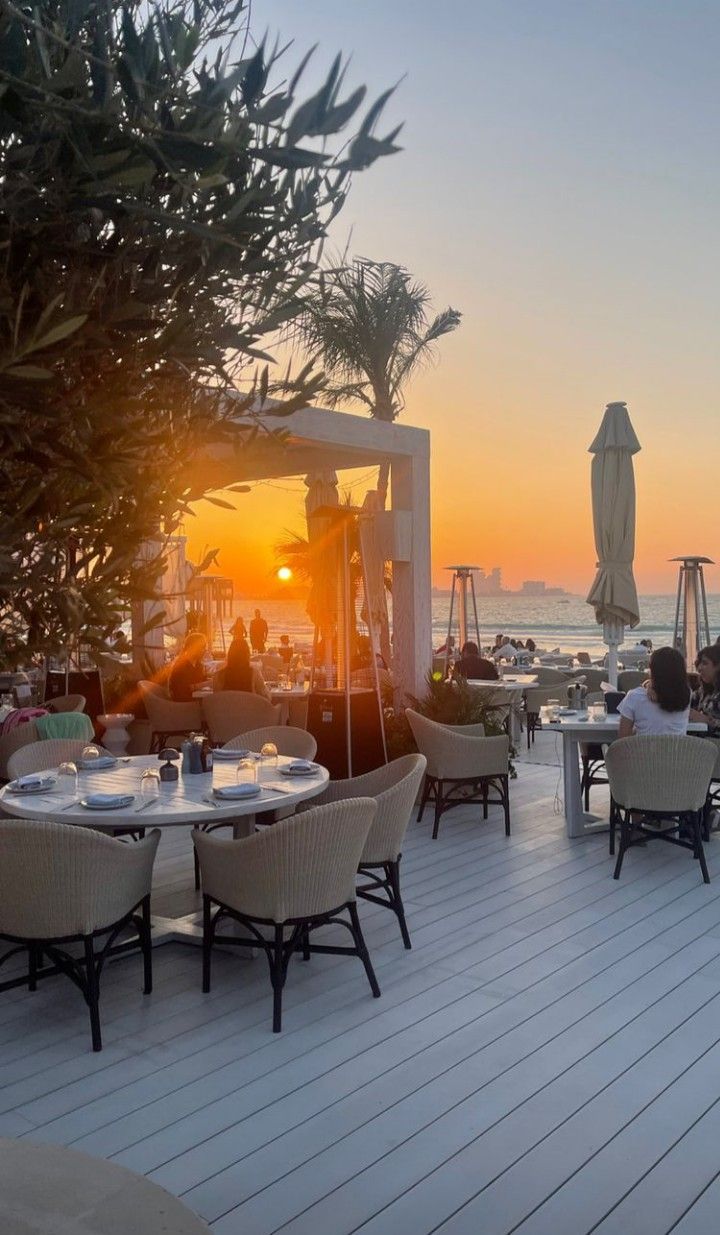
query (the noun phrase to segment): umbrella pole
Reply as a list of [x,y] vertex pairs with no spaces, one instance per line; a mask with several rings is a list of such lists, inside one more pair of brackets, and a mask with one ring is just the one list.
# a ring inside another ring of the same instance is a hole
[[608,679],[613,688],[617,691],[618,677],[618,647],[622,644],[624,636],[624,624],[616,622],[606,622],[603,628],[603,638],[608,647]]

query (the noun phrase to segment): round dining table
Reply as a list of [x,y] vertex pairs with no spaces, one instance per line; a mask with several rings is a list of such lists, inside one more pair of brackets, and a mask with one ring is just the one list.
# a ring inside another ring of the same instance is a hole
[[[221,799],[212,790],[237,784],[238,755],[234,760],[215,760],[212,772],[179,776],[177,781],[161,782],[159,796],[149,799],[141,796],[141,775],[148,768],[160,769],[162,761],[155,755],[119,758],[111,767],[95,770],[78,770],[78,794],[70,793],[52,768],[37,775],[55,777],[55,783],[46,792],[16,793],[7,785],[0,792],[0,810],[8,816],[32,819],[47,819],[104,830],[177,827],[220,823],[224,819],[233,824],[235,837],[251,834],[256,816],[301,802],[320,793],[329,781],[328,769],[315,764],[315,774],[295,777],[284,774],[283,769],[295,761],[288,757],[278,755],[275,762],[256,758],[258,795],[244,799]],[[123,807],[106,810],[89,809],[81,804],[89,795],[98,793],[132,796],[132,802]]]

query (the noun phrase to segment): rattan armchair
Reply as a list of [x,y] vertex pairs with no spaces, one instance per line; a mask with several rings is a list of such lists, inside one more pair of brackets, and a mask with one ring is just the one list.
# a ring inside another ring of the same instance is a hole
[[64,761],[74,761],[80,758],[86,743],[79,739],[63,739],[58,738],[39,740],[16,751],[8,761],[8,776],[12,779],[55,768]]
[[275,744],[278,754],[294,758],[313,760],[317,751],[317,741],[308,731],[289,725],[269,725],[241,733],[224,743],[224,749],[246,749],[259,752],[264,744],[269,743]]
[[203,717],[199,701],[175,702],[169,698],[165,689],[157,684],[147,680],[140,680],[138,685],[151,728],[150,753],[158,752],[164,747],[170,744],[170,738],[182,737],[203,730]]
[[[488,819],[488,805],[502,805],[504,813],[505,835],[510,836],[509,781],[509,740],[507,736],[488,737],[476,733],[465,735],[462,727],[441,725],[408,708],[406,712],[419,752],[425,756],[427,763],[424,788],[418,815],[419,821],[428,802],[434,802],[433,840],[437,838],[441,816],[446,811],[459,804],[482,803],[483,818]],[[490,788],[498,792],[498,798],[489,798]]]
[[[210,991],[212,949],[219,921],[230,919],[240,924],[250,934],[221,936],[223,944],[262,948],[268,960],[273,991],[273,1032],[280,1032],[282,1025],[282,993],[291,956],[299,950],[307,961],[313,952],[357,956],[362,960],[374,997],[381,996],[360,925],[356,902],[355,875],[377,807],[372,799],[360,798],[314,808],[243,840],[227,840],[196,831],[193,835],[202,873],[203,901],[203,992]],[[310,943],[312,930],[331,923],[347,927],[352,939],[352,947]],[[262,928],[270,927],[273,935],[267,939]]]
[[561,700],[567,693],[566,687],[562,684],[558,685],[542,687],[531,687],[525,690],[524,695],[525,722],[527,739],[527,749],[530,750],[531,744],[535,738],[535,731],[539,725],[540,711],[551,699]]
[[396,915],[405,947],[410,950],[411,944],[400,887],[400,864],[404,839],[426,766],[424,755],[410,754],[397,759],[386,765],[354,778],[330,781],[323,792],[306,806],[302,803],[296,808],[298,812],[326,803],[371,796],[377,803],[377,812],[362,853],[358,869],[359,876],[367,881],[358,883],[357,894],[363,899],[391,909]]
[[45,705],[49,711],[54,713],[71,712],[84,712],[86,704],[86,698],[80,694],[68,694],[47,700]]
[[[79,988],[89,1007],[93,1050],[99,1051],[102,1045],[99,1012],[99,976],[107,955],[137,946],[137,940],[115,943],[123,929],[135,927],[144,959],[144,993],[150,993],[152,986],[150,919],[150,896],[153,864],[161,832],[156,828],[145,839],[131,845],[88,829],[58,823],[10,819],[2,824],[2,861],[0,865],[0,938],[12,945],[0,959],[0,963],[27,949],[29,960],[27,976],[10,979],[0,985],[0,991],[27,983],[29,990],[35,991],[38,979],[64,972]],[[82,943],[82,956],[70,955],[65,945]],[[44,956],[52,963],[43,968]]]
[[202,701],[202,711],[205,725],[214,745],[220,745],[232,740],[235,736],[259,727],[278,724],[281,710],[279,705],[273,705],[260,695],[244,691],[224,690],[208,694]]
[[627,849],[648,839],[659,839],[691,850],[699,861],[704,881],[710,882],[703,847],[702,828],[708,791],[716,760],[716,744],[706,739],[680,735],[647,735],[619,739],[608,747],[605,757],[612,800],[610,823],[612,852],[616,826],[620,824],[620,841],[613,878],[618,879]]

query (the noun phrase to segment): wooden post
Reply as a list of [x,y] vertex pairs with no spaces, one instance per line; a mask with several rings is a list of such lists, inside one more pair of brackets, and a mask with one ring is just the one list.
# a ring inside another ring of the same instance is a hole
[[429,440],[413,454],[392,458],[392,511],[410,511],[412,515],[412,549],[409,561],[393,559],[393,669],[398,703],[402,705],[407,694],[422,695],[425,690],[425,678],[432,664],[430,493]]

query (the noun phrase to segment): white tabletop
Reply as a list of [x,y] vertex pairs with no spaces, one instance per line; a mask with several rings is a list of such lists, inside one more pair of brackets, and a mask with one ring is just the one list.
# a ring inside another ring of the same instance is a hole
[[525,674],[519,673],[512,676],[507,675],[502,679],[495,680],[489,679],[468,679],[468,685],[477,688],[483,688],[487,689],[492,688],[509,691],[528,688],[537,684],[537,676],[532,674]]
[[[604,735],[615,736],[619,728],[620,714],[609,714],[597,721],[587,719],[583,721],[579,719],[580,713],[569,716],[561,717],[558,721],[552,722],[542,721],[543,730],[567,733],[574,736],[581,736],[589,741],[600,741]],[[707,724],[703,722],[688,722],[687,729],[688,733],[707,733]]]
[[136,756],[117,763],[114,767],[94,772],[79,771],[79,798],[94,792],[135,794],[133,803],[125,809],[102,811],[83,808],[78,804],[66,809],[75,800],[69,792],[58,791],[58,784],[47,794],[8,794],[6,786],[0,793],[0,809],[6,816],[48,819],[98,828],[176,826],[254,815],[297,803],[320,793],[329,780],[329,772],[320,766],[314,777],[291,778],[282,775],[278,768],[292,762],[288,757],[278,756],[278,767],[258,762],[258,780],[263,789],[258,796],[244,800],[212,799],[212,787],[236,784],[236,761],[216,761],[212,773],[183,776],[176,782],[162,783],[160,797],[156,804],[141,811],[140,778],[145,768],[162,766],[157,756]]
[[[277,702],[289,697],[289,699],[303,697],[309,693],[309,682],[302,686],[294,685],[289,688],[284,688],[268,683],[267,688],[271,696],[273,702]],[[201,700],[215,693],[221,694],[224,692],[215,692],[211,689],[206,688],[204,689],[199,689],[193,692],[193,698]]]

